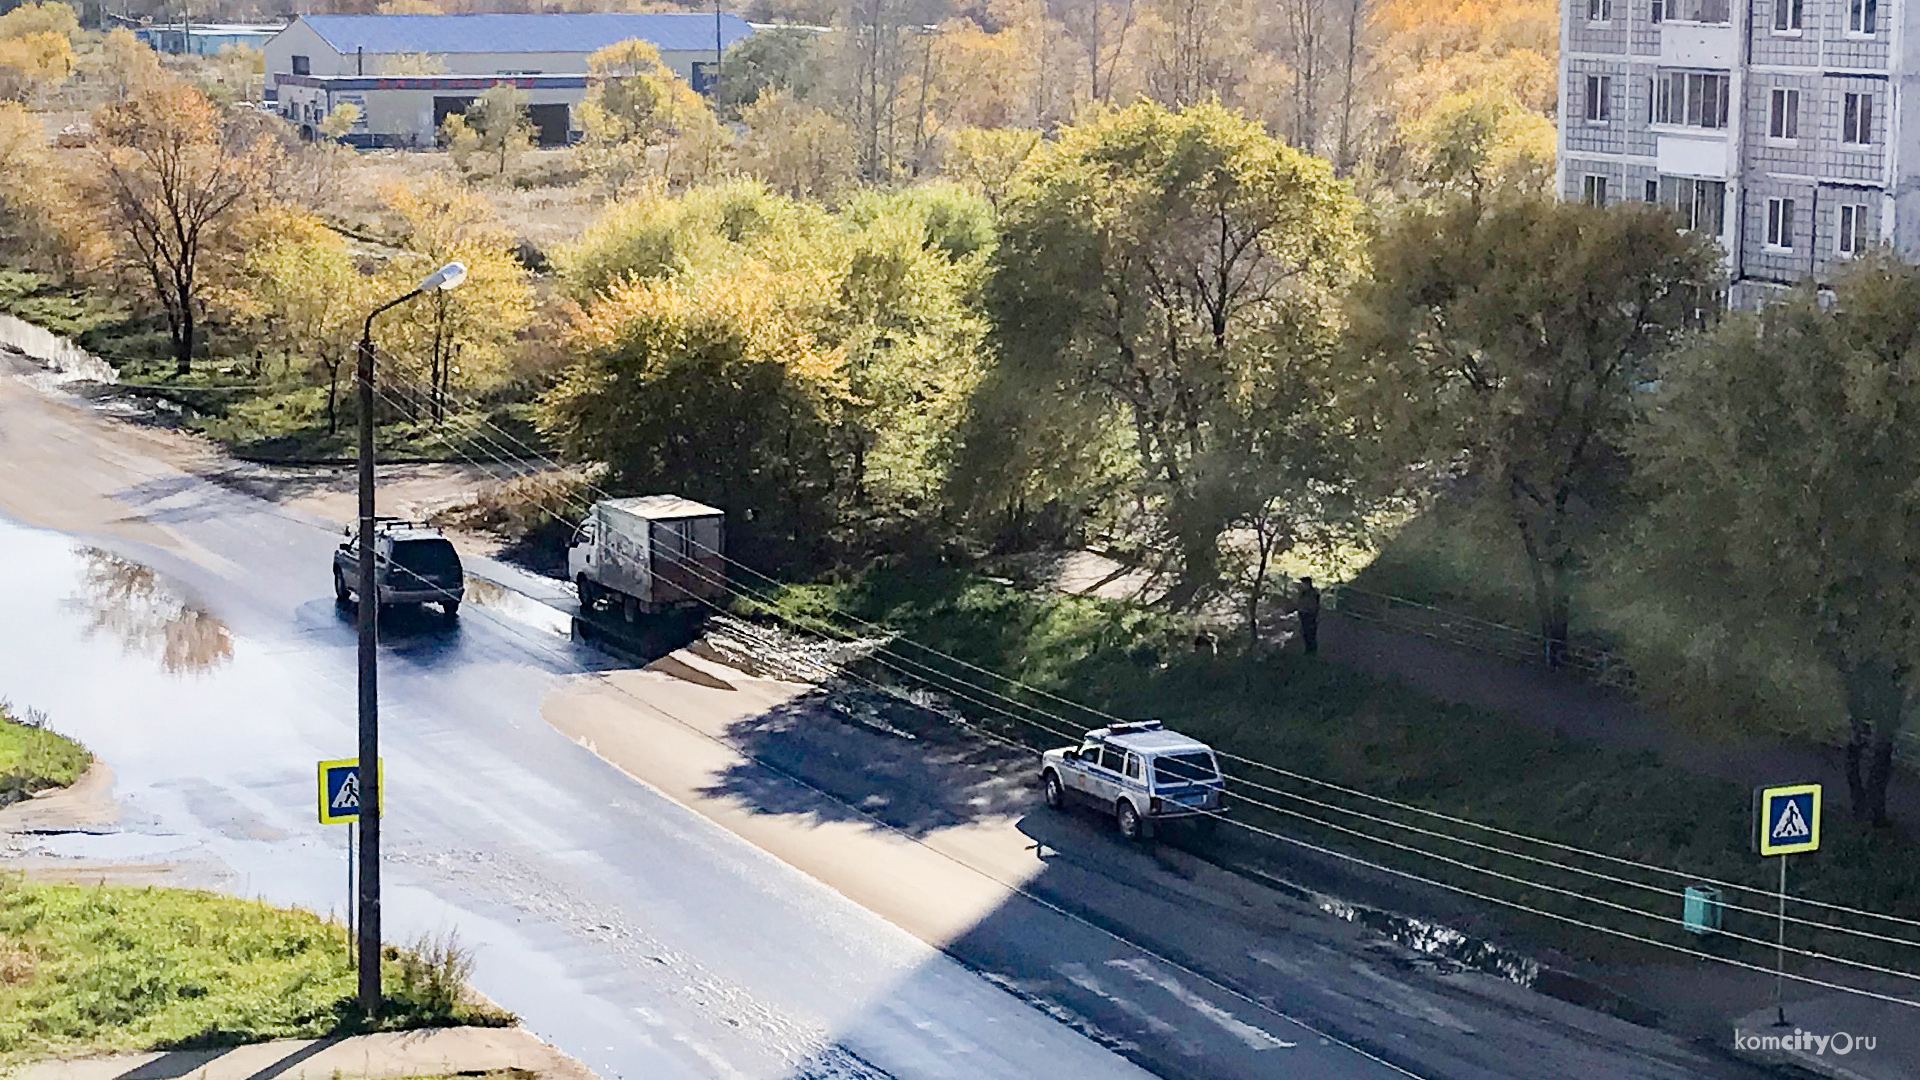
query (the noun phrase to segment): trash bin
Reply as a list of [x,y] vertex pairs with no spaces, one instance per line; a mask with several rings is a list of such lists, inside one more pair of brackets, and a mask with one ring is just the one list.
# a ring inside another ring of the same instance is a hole
[[1687,931],[1702,936],[1718,932],[1722,926],[1723,909],[1720,890],[1710,886],[1687,886],[1684,891],[1683,925]]

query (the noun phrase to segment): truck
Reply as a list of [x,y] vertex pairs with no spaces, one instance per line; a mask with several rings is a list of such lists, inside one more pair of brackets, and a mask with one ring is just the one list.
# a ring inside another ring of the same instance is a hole
[[725,512],[680,496],[663,494],[596,501],[577,529],[568,550],[568,572],[577,589],[582,617],[603,611],[619,613],[628,624],[640,617],[718,604],[727,593],[723,552]]

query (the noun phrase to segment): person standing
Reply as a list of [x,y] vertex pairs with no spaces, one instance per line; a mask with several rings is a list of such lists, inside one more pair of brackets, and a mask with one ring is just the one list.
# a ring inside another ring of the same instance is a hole
[[1296,606],[1305,653],[1314,655],[1317,651],[1317,638],[1321,596],[1311,577],[1301,577],[1299,585]]

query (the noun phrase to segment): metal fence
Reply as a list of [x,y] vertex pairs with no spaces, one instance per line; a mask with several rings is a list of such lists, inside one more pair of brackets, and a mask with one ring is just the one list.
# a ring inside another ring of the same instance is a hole
[[[1327,590],[1327,607],[1348,617],[1421,635],[1456,646],[1521,663],[1545,664],[1547,656],[1547,638],[1536,632],[1415,601],[1345,585],[1336,585]],[[1631,691],[1635,685],[1632,671],[1618,655],[1589,643],[1570,641],[1565,645],[1562,670],[1590,682]]]

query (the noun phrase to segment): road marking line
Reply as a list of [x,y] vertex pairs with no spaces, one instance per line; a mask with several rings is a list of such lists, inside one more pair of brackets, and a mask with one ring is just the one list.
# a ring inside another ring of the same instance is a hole
[[1145,960],[1116,959],[1107,961],[1108,966],[1127,971],[1141,982],[1159,986],[1176,999],[1239,1039],[1251,1049],[1257,1051],[1294,1048],[1299,1044],[1283,1040],[1259,1027],[1248,1023],[1191,990],[1169,975],[1161,975]]

